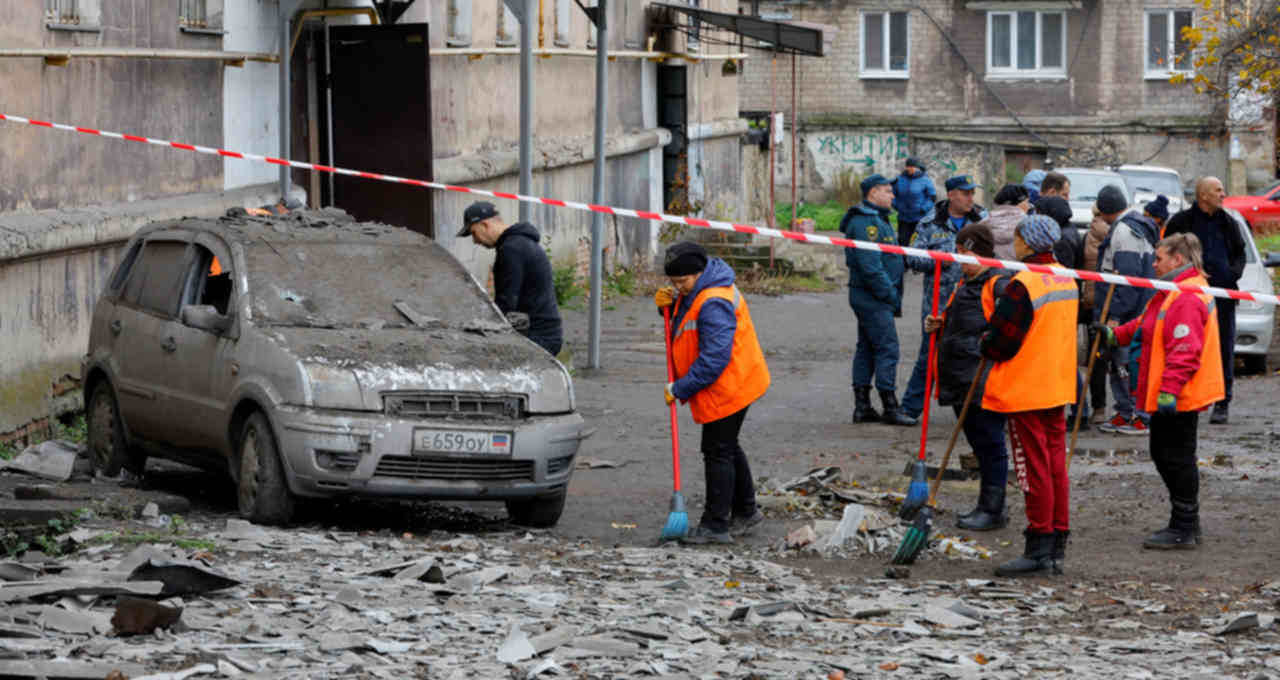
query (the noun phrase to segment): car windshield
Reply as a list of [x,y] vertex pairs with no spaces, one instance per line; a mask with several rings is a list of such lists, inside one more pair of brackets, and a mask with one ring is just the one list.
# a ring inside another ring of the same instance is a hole
[[244,245],[254,318],[269,325],[329,327],[412,326],[411,315],[430,325],[464,326],[477,322],[505,322],[486,297],[472,282],[469,275],[436,245],[381,244],[342,242],[303,242],[283,240],[271,242],[260,240]]
[[1267,196],[1279,187],[1280,187],[1280,181],[1276,181],[1268,185],[1263,189],[1255,193],[1254,195],[1263,197]]
[[1129,188],[1131,193],[1144,192],[1142,193],[1162,194],[1168,197],[1175,198],[1181,196],[1182,191],[1177,174],[1155,171],[1129,170],[1121,170],[1120,172]]
[[1110,175],[1088,174],[1067,174],[1070,184],[1070,200],[1074,203],[1092,203],[1096,201],[1099,193],[1105,185],[1114,185],[1120,188],[1128,198],[1129,192],[1119,178]]

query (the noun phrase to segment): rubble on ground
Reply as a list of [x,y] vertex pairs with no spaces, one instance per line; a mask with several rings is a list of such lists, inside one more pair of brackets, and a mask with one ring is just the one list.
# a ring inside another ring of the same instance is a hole
[[[36,556],[0,564],[0,675],[17,677],[278,678],[345,676],[374,678],[581,677],[721,678],[880,677],[893,670],[929,677],[1019,678],[1029,676],[1162,677],[1175,667],[1181,677],[1220,677],[1224,674],[1280,672],[1280,638],[1273,613],[1280,582],[1261,585],[1246,608],[1169,627],[1157,587],[1127,582],[1101,588],[1065,581],[822,580],[767,558],[768,550],[745,547],[604,547],[539,531],[421,537],[303,528],[284,530],[227,520],[189,523],[187,529],[213,543],[215,549],[181,550],[173,544],[114,544],[117,533],[82,526],[72,533],[83,548],[61,559]],[[850,523],[860,515],[857,509],[844,513]]]

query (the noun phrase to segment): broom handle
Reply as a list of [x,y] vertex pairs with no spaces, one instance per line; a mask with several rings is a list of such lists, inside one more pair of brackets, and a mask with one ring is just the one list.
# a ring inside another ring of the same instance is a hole
[[[669,406],[670,416],[670,423],[673,465],[673,485],[675,493],[681,490],[681,482],[678,429],[678,422],[676,405],[673,401]],[[673,383],[675,378],[673,364],[671,334],[671,306],[664,307],[664,339],[666,351],[666,365],[668,382]]]
[[[1085,379],[1083,385],[1082,393],[1078,398],[1069,446],[1067,452],[1065,465],[1068,470],[1076,447],[1078,434],[1083,410],[1082,406],[1089,390],[1091,381],[1091,377],[1101,338],[1101,333],[1095,333],[1091,346],[1089,357],[1087,363]],[[1100,323],[1105,325],[1116,286],[1111,284],[1105,297],[1100,317]]]
[[986,358],[982,357],[979,362],[977,371],[967,391],[960,414],[956,424],[953,429],[936,477],[933,482],[931,487],[928,505],[933,506],[935,502],[937,493],[942,477],[949,462],[949,459],[970,407],[976,388],[982,377],[986,366]]
[[[935,375],[936,353],[936,343],[937,333],[930,333],[926,375],[925,397],[922,414],[922,425],[919,460],[926,460],[926,450],[929,424],[930,406]],[[934,262],[933,292],[932,299],[932,315],[937,317],[939,304],[941,269],[941,260]]]

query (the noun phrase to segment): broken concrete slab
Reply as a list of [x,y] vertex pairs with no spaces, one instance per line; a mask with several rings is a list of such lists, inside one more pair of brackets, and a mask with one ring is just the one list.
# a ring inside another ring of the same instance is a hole
[[207,565],[197,561],[164,559],[153,556],[145,562],[134,568],[128,577],[128,581],[161,581],[165,586],[159,595],[166,597],[207,593],[239,585],[240,582],[214,570]]
[[13,492],[14,498],[20,500],[88,500],[94,498],[88,489],[41,484],[37,485],[21,485],[14,487]]
[[158,595],[163,588],[163,582],[110,582],[92,583],[80,581],[66,581],[53,579],[30,584],[0,586],[0,602],[12,602],[39,597],[89,594],[94,595]]
[[7,469],[54,481],[67,481],[71,478],[76,458],[84,448],[71,442],[52,440],[28,447],[12,460],[0,462],[0,469]]
[[499,662],[510,664],[519,662],[533,657],[538,653],[527,633],[517,625],[513,625],[506,638],[497,651],[496,656]]
[[101,662],[85,662],[66,660],[34,660],[0,659],[0,677],[25,678],[46,678],[51,680],[56,678],[101,680],[110,677],[127,677],[134,678],[142,676],[146,671],[145,667],[137,664],[132,664]]

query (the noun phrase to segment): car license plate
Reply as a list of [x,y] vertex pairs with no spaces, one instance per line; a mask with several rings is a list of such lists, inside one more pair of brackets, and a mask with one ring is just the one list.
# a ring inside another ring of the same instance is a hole
[[510,455],[512,448],[512,435],[508,433],[462,430],[415,429],[414,434],[414,452],[428,453]]

